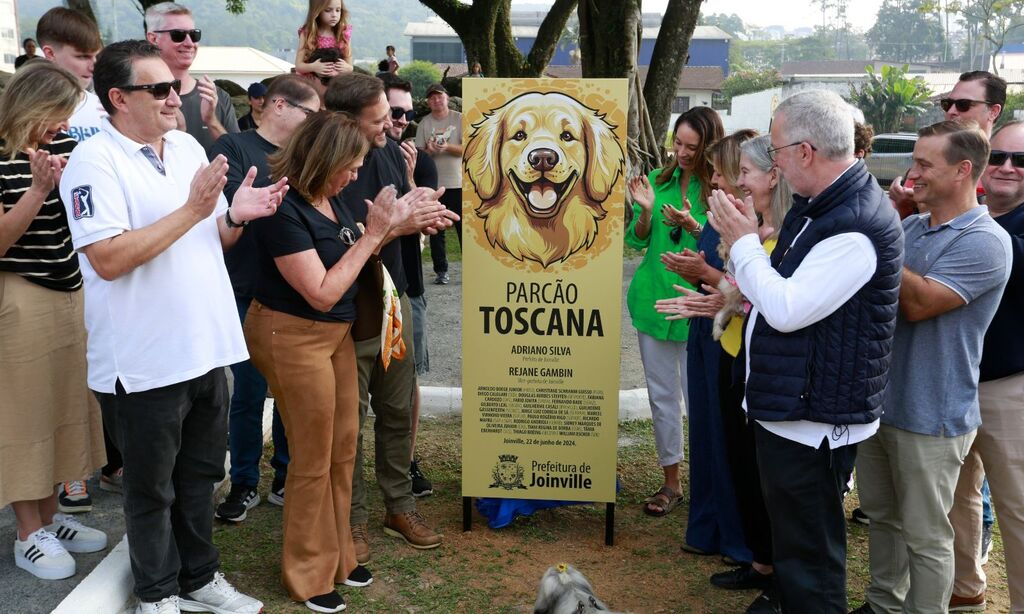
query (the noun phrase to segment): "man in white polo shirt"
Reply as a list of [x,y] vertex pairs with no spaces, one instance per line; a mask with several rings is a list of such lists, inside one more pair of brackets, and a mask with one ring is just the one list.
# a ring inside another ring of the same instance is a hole
[[175,130],[179,87],[156,47],[146,41],[123,41],[108,46],[98,56],[94,76],[96,92],[109,115],[100,133],[78,146],[60,181],[75,249],[85,256],[80,260],[85,284],[89,385],[96,393],[124,460],[124,509],[139,613],[209,611],[225,614],[259,613],[263,604],[236,591],[220,574],[218,552],[212,541],[212,485],[222,478],[226,436],[227,386],[223,367],[248,358],[223,258],[223,250],[237,240],[246,221],[274,213],[286,189],[284,180],[263,189],[252,189],[253,169],[236,192],[230,211],[223,196],[227,163],[221,155],[207,165],[204,150],[193,137]]

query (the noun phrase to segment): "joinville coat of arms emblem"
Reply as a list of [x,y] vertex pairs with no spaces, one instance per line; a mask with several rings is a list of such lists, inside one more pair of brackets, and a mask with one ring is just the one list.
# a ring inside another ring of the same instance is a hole
[[518,462],[518,456],[511,454],[502,454],[492,470],[492,474],[493,482],[489,488],[503,488],[507,490],[522,489],[528,488],[523,484],[524,474],[524,469]]

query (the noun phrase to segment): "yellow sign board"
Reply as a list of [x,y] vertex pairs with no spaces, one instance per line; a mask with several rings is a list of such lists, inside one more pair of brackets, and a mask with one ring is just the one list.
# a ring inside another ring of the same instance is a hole
[[620,352],[622,249],[624,219],[627,80],[511,79],[467,79],[463,81],[463,496],[615,502]]

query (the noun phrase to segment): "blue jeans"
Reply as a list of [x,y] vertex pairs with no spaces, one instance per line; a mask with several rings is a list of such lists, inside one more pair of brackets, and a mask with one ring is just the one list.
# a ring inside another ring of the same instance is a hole
[[983,482],[981,491],[983,508],[983,526],[990,527],[994,524],[995,519],[991,499],[991,495],[987,477]]
[[[231,457],[230,475],[231,483],[255,489],[259,481],[259,464],[263,447],[263,411],[267,390],[267,381],[249,360],[231,365],[234,381],[233,393],[230,401],[228,438]],[[274,453],[270,463],[275,471],[275,480],[282,482],[286,476],[289,460],[288,445],[276,403],[273,410],[272,437]],[[252,298],[235,295],[239,317],[243,323]]]

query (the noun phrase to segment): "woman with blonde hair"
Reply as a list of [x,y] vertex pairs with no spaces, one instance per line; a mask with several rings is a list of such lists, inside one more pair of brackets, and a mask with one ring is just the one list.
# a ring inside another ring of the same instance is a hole
[[[316,612],[338,612],[345,608],[344,600],[335,590],[334,585],[366,586],[373,580],[368,570],[357,564],[349,522],[353,470],[359,417],[356,357],[352,329],[356,314],[356,280],[364,266],[380,266],[376,254],[385,242],[411,232],[409,224],[419,222],[418,216],[442,215],[443,205],[420,205],[433,191],[422,187],[396,199],[394,187],[385,187],[369,205],[365,228],[358,227],[338,194],[356,177],[369,147],[356,118],[341,112],[321,111],[311,114],[280,151],[268,158],[274,179],[288,176],[290,188],[276,214],[254,223],[260,259],[260,275],[243,328],[253,364],[265,376],[277,402],[289,444],[290,460],[285,488],[284,537],[281,566],[283,582],[291,597]],[[379,290],[376,295],[379,332],[383,305]]]
[[[64,205],[57,189],[66,158],[77,143],[66,133],[68,120],[84,96],[78,78],[50,62],[40,61],[27,64],[10,80],[0,99],[0,332],[0,474],[0,508],[10,503],[16,518],[15,565],[40,578],[52,580],[73,576],[77,567],[69,552],[94,552],[106,548],[107,536],[57,511],[57,483],[85,479],[105,463],[102,425],[98,405],[87,387],[86,354],[82,286],[78,257],[73,249]],[[90,203],[82,202],[72,209],[87,216]]]

